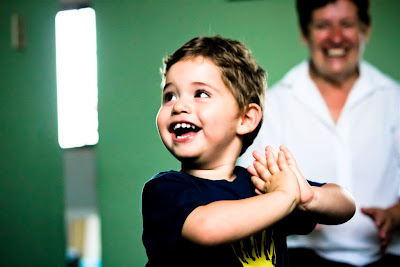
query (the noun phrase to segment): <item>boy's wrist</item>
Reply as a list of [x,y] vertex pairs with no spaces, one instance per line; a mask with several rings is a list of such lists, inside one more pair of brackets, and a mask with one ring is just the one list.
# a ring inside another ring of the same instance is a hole
[[319,187],[311,186],[310,187],[312,192],[312,196],[307,202],[303,203],[299,203],[298,208],[301,210],[305,211],[312,212],[315,210],[316,206],[316,204],[318,201],[320,193]]
[[[299,199],[295,197],[295,195],[283,190],[276,190],[278,191],[270,192],[278,195],[281,199],[282,197],[282,204],[285,203],[287,203],[287,213],[286,215],[290,214],[298,205],[299,201]],[[281,207],[284,206],[286,205],[281,205]]]

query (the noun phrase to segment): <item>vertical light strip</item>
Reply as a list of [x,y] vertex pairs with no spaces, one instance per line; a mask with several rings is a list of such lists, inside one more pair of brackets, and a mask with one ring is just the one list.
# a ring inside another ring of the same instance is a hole
[[81,147],[87,145],[93,145],[97,143],[99,138],[98,132],[97,91],[97,64],[96,41],[96,30],[95,13],[92,8],[84,8],[84,9],[61,11],[57,13],[55,21],[56,29],[56,49],[57,71],[57,93],[58,115],[58,135],[59,145],[63,148]]

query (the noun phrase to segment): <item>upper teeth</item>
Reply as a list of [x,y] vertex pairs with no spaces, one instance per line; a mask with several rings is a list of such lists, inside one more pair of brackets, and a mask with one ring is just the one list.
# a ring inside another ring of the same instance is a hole
[[345,50],[341,48],[331,48],[333,49],[328,49],[328,55],[331,56],[341,56],[345,54]]
[[173,129],[175,130],[181,128],[190,128],[195,129],[195,126],[187,123],[177,123],[174,127]]

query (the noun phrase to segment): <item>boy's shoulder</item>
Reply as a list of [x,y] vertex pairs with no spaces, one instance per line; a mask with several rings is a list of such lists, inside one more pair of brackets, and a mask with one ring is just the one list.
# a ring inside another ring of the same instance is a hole
[[251,181],[251,175],[245,168],[239,167],[235,168],[236,179],[232,181],[228,181],[223,179],[219,180],[211,180],[197,177],[183,172],[175,171],[171,171],[161,172],[153,176],[144,186],[142,193],[142,197],[151,202],[154,202],[154,199],[161,199],[161,201],[174,200],[172,199],[178,200],[179,203],[184,203],[184,200],[192,201],[196,199],[195,203],[199,202],[203,205],[220,200],[233,200],[250,197],[255,195],[254,191],[255,187]]
[[175,181],[179,182],[184,181],[191,178],[186,174],[178,171],[172,170],[168,170],[170,171],[164,171],[157,174],[150,178],[146,183],[146,185],[156,184],[161,183]]
[[231,183],[224,180],[211,180],[194,176],[183,172],[173,170],[161,172],[155,175],[150,179],[146,182],[145,187],[149,188],[160,187],[165,187],[176,186],[181,187],[193,186],[197,188],[200,187],[213,187],[218,184],[222,184],[224,188],[228,182],[228,187],[235,187],[235,185],[246,183],[251,184],[250,178],[251,174],[244,167],[236,166],[234,171],[237,177],[235,183]]
[[[178,179],[176,178],[187,180],[199,179],[206,180],[203,178],[197,177],[183,172],[172,170],[168,170],[170,171],[166,171],[160,172],[152,177],[148,182],[154,181],[158,181],[164,179],[168,180],[169,179]],[[247,169],[240,166],[235,166],[235,170],[234,171],[236,175],[241,177],[243,176],[247,177],[252,175],[247,171]]]
[[150,180],[150,181],[152,180],[165,178],[172,177],[178,177],[183,173],[173,170],[168,170],[170,171],[166,171],[160,172],[152,177]]

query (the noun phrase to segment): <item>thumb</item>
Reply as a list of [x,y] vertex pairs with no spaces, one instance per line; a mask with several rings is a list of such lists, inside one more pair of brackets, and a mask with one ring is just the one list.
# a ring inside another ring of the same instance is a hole
[[374,213],[374,209],[372,208],[361,208],[361,212],[366,215],[370,217],[373,217]]

